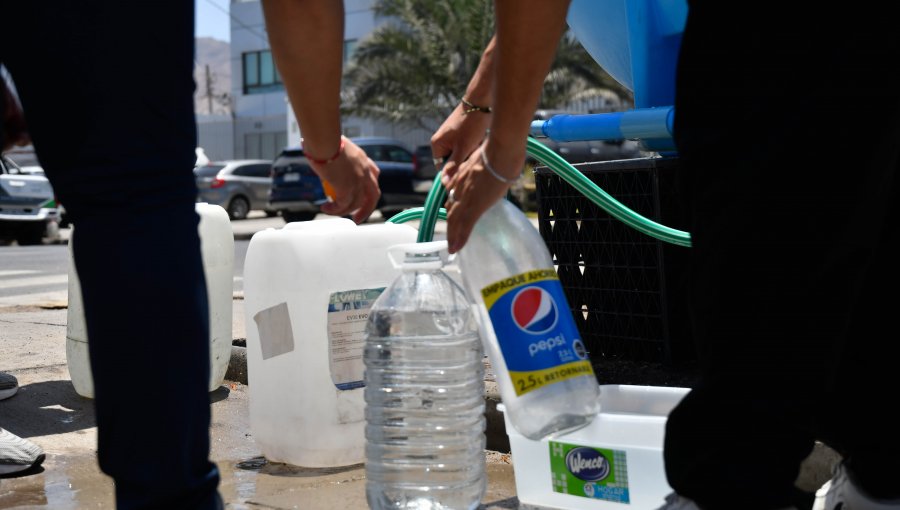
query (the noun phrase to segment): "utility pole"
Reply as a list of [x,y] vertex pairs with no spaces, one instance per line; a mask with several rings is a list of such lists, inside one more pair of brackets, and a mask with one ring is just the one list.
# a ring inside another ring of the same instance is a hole
[[206,91],[205,95],[207,100],[208,106],[208,112],[211,116],[213,113],[213,89],[212,78],[210,69],[209,64],[205,64],[206,85]]

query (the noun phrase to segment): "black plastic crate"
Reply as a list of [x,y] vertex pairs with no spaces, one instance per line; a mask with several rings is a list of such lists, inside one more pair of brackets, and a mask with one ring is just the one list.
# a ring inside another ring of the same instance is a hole
[[[602,382],[610,382],[603,374],[609,361],[646,362],[668,368],[681,368],[692,365],[696,357],[686,313],[686,257],[688,248],[661,241],[635,230],[612,217],[547,167],[538,167],[535,171],[540,233],[554,258],[558,273],[577,324],[595,367]],[[617,200],[641,215],[672,228],[687,230],[678,193],[674,182],[679,166],[677,157],[662,157],[586,163],[574,166]],[[648,382],[639,376],[626,377],[619,383],[667,384],[656,380]]]

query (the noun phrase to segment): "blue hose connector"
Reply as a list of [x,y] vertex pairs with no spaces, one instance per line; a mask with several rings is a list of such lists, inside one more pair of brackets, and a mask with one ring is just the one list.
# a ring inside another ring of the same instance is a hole
[[635,109],[627,111],[596,114],[569,114],[557,115],[545,121],[534,121],[531,125],[530,134],[537,138],[545,137],[557,142],[586,141],[600,140],[605,141],[640,140],[647,150],[660,151],[668,151],[675,150],[672,136],[674,117],[674,106]]

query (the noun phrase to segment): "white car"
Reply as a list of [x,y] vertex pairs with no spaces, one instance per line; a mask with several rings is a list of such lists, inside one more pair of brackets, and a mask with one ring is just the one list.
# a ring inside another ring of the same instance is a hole
[[63,213],[62,207],[57,203],[53,190],[48,179],[43,175],[43,171],[31,167],[26,171],[5,155],[0,155],[0,239],[15,239],[19,245],[29,245],[42,244],[45,240],[56,241],[59,237],[59,228]]

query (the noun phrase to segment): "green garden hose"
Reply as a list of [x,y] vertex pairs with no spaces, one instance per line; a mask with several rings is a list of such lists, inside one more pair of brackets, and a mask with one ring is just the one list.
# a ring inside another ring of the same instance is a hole
[[[640,215],[616,200],[551,149],[529,136],[526,147],[526,153],[555,172],[567,182],[614,218],[636,230],[662,241],[681,246],[691,247],[690,233],[662,225]],[[406,210],[388,219],[389,222],[400,223],[418,218],[422,219],[419,228],[417,242],[427,242],[432,240],[437,218],[446,219],[446,210],[439,207],[444,201],[446,193],[440,181],[440,172],[437,173],[433,185],[426,199],[424,207]]]

